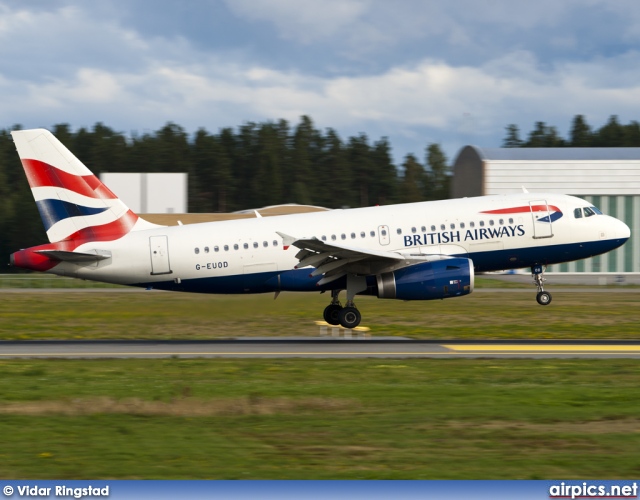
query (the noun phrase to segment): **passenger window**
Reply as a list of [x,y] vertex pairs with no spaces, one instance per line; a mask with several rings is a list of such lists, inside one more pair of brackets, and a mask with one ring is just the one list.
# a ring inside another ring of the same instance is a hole
[[342,233],[341,235],[341,239],[344,240],[346,239],[346,234]]
[[443,224],[441,224],[440,228],[443,232],[445,230],[446,226]]
[[574,217],[577,218],[575,219],[582,218],[582,210],[581,208],[578,208],[574,209]]
[[480,227],[484,227],[484,221],[480,221],[479,223]]
[[513,224],[514,223],[514,219],[513,218],[509,218],[509,224]]
[[321,237],[322,241],[327,241],[327,239],[326,235],[324,235]]
[[214,247],[214,252],[219,252],[219,247],[217,246]]
[[205,253],[209,253],[209,251],[210,251],[208,246],[206,246],[205,248],[204,246],[204,251]]
[[504,225],[504,219],[500,219],[499,222],[500,225]]
[[454,230],[455,228],[455,224],[453,223],[450,224],[450,229]]
[[494,225],[494,221],[492,220],[490,220],[489,223],[490,226],[493,226]]
[[473,228],[475,227],[475,222],[471,221],[473,222],[470,222],[470,227]]
[[371,237],[375,237],[375,231],[371,231],[370,234]]
[[356,237],[356,233],[351,233],[351,239],[355,239]]
[[411,230],[412,233],[416,233],[417,230],[416,227],[412,227]]
[[268,243],[267,241],[263,241],[263,247],[266,247],[264,248],[268,247]]
[[336,239],[336,235],[334,234],[335,235],[331,235],[331,238],[334,242]]
[[194,250],[195,254],[199,254],[200,252],[200,251],[198,247],[197,246]]
[[254,242],[253,245],[254,248],[258,248],[259,245],[258,242]]
[[249,248],[249,247],[248,243],[244,243],[243,246],[243,247],[245,250]]
[[224,251],[228,251],[229,250],[229,246],[228,245],[224,245]]
[[387,232],[384,228],[381,232],[382,237],[383,236],[387,236]]
[[427,227],[423,226],[422,225],[421,230],[424,234],[426,232],[426,228]]
[[465,228],[465,223],[463,222],[461,223],[460,224],[460,228],[463,229]]
[[273,244],[274,247],[278,246],[278,242],[277,240],[273,240],[272,244]]
[[402,229],[400,228],[397,229],[397,234],[400,235],[402,234]]
[[432,232],[436,231],[436,226],[434,225],[431,226],[431,230]]
[[239,249],[239,245],[238,244],[234,244],[234,247],[233,245],[234,250],[238,250]]
[[363,230],[360,234],[361,238],[365,238],[366,236],[366,234]]

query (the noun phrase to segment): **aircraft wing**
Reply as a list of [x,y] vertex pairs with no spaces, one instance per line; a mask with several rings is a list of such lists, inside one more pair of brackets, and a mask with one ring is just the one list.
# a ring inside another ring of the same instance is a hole
[[[410,265],[416,260],[414,256],[409,256],[394,252],[366,249],[333,243],[328,243],[315,238],[297,238],[278,232],[283,239],[285,248],[293,245],[301,250],[295,255],[299,262],[295,269],[311,266],[315,267],[310,276],[324,275],[317,285],[323,285],[349,274],[366,275],[379,274]],[[426,255],[417,260],[427,260]]]

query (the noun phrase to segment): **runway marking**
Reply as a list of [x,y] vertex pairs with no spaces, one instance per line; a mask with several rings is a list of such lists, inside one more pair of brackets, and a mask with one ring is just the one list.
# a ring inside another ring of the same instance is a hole
[[442,346],[455,351],[497,351],[501,352],[508,351],[521,351],[538,352],[542,351],[561,352],[565,352],[569,351],[574,352],[640,352],[640,345],[534,345],[476,345],[472,344],[460,345],[447,345],[443,344]]
[[383,355],[417,355],[456,354],[453,352],[437,352],[433,351],[417,352],[378,352],[374,351],[368,352],[277,352],[263,351],[241,352],[227,352],[223,351],[209,352],[200,351],[198,352],[117,352],[109,353],[99,352],[49,353],[0,353],[0,357],[5,356],[36,356],[49,357],[72,356],[171,356],[188,355],[192,356],[221,355],[227,356],[234,355],[244,355],[248,356],[259,355],[270,355],[274,356],[293,355],[307,356],[318,355],[333,355],[356,356]]
[[0,353],[0,358],[15,357],[47,357],[51,358],[64,357],[125,357],[129,356],[142,357],[183,356],[244,356],[248,357],[263,356],[302,356],[306,357],[317,356],[425,356],[433,357],[476,354],[502,356],[506,356],[514,354],[549,354],[554,353],[566,355],[579,355],[588,352],[592,354],[612,355],[630,353],[640,353],[640,346],[614,346],[602,348],[601,346],[531,346],[533,350],[528,350],[519,346],[442,346],[451,349],[450,351],[390,352],[272,352],[263,351],[243,352],[206,351],[192,352],[84,352],[62,353]]

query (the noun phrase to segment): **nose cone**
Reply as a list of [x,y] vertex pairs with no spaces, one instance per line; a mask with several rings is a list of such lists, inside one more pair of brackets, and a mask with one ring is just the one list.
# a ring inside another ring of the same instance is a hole
[[625,223],[619,220],[616,220],[617,223],[616,228],[616,237],[625,240],[625,241],[629,239],[631,234],[630,229]]

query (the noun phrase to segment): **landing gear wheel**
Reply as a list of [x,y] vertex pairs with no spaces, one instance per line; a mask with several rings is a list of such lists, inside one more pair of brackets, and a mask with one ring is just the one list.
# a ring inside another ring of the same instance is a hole
[[361,320],[361,315],[359,311],[354,307],[344,307],[339,313],[339,322],[341,326],[347,329],[352,329],[356,327],[360,324]]
[[551,294],[550,293],[545,291],[542,291],[537,294],[536,298],[537,302],[541,305],[547,305],[551,302],[552,298]]
[[324,309],[323,315],[325,322],[331,325],[340,325],[340,319],[339,315],[341,310],[343,309],[341,305],[337,304],[330,304]]

